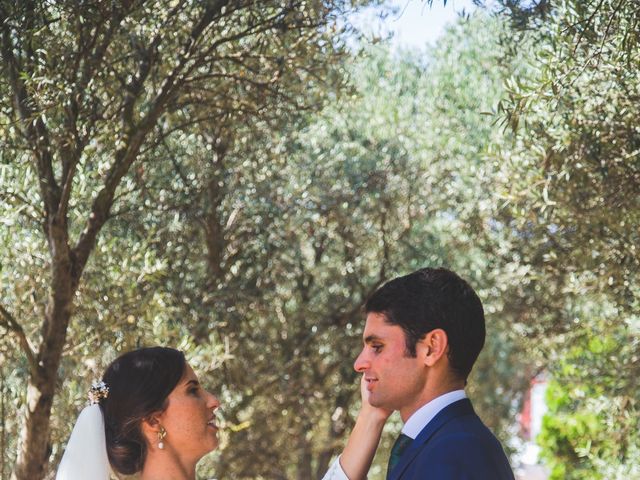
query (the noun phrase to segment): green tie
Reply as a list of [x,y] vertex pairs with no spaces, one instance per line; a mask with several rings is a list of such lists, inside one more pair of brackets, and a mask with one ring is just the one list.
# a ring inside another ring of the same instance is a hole
[[412,442],[412,438],[402,433],[401,433],[396,440],[392,448],[389,460],[387,474],[387,479],[389,478],[390,474],[399,461],[402,455],[406,449],[410,444]]

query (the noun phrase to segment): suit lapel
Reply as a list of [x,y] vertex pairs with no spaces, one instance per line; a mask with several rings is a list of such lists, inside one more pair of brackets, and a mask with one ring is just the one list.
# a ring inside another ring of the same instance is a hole
[[449,405],[442,410],[428,423],[414,440],[404,453],[398,463],[394,468],[387,480],[397,480],[434,434],[448,422],[453,419],[460,416],[474,413],[471,403],[466,397]]

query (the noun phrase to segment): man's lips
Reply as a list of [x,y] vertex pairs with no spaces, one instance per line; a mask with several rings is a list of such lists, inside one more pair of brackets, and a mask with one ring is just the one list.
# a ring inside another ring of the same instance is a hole
[[370,391],[372,390],[377,380],[376,378],[365,378],[366,386],[367,390]]

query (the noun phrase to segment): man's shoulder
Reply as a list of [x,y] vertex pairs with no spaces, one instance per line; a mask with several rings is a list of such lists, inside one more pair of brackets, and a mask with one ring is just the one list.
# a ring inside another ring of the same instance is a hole
[[451,416],[442,426],[438,433],[443,436],[452,435],[466,434],[471,438],[479,436],[487,436],[495,437],[491,431],[483,422],[473,409],[469,409],[457,415]]
[[441,426],[427,443],[426,446],[428,449],[443,450],[454,450],[459,453],[460,451],[471,452],[477,451],[486,453],[489,451],[497,451],[504,455],[502,447],[499,441],[491,431],[473,411],[462,415],[452,418]]
[[494,435],[475,413],[471,412],[450,419],[437,430],[420,449],[416,457],[413,472],[429,471],[435,475],[433,478],[483,478],[512,479],[513,475],[508,460],[500,443]]
[[427,472],[429,478],[464,479],[472,480],[476,479],[513,480],[514,476],[508,460],[499,442],[491,433],[479,432],[452,431],[435,437],[425,445],[417,455],[406,476],[400,477],[404,479],[422,479]]
[[426,425],[423,428],[416,438],[419,442],[426,441],[431,444],[432,437],[445,437],[450,435],[465,434],[472,435],[468,438],[473,438],[479,436],[494,436],[491,432],[484,424],[475,412],[469,399],[465,398],[451,404],[444,408]]
[[455,420],[446,425],[432,437],[432,439],[424,446],[428,449],[441,451],[446,450],[453,450],[457,452],[463,451],[468,452],[494,450],[499,449],[502,453],[502,448],[500,443],[491,431],[480,421],[469,421]]

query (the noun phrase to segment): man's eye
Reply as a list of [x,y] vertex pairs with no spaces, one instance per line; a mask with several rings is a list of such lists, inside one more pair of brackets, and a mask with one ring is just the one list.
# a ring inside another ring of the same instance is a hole
[[372,345],[372,350],[373,348],[374,352],[378,353],[382,350],[383,346],[381,345]]

